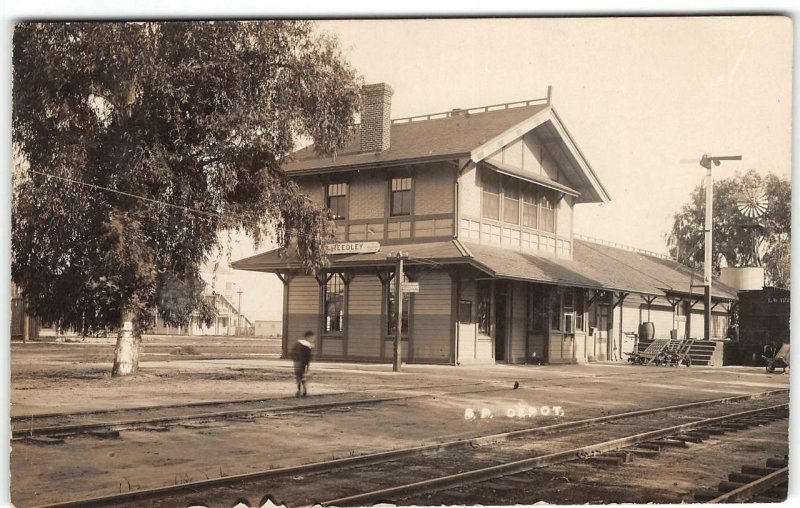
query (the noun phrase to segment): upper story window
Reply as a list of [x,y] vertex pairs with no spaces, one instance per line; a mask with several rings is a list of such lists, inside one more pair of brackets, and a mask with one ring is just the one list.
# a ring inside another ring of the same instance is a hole
[[411,214],[412,200],[412,177],[391,178],[390,209],[390,216],[402,216]]
[[520,212],[518,182],[513,180],[507,180],[504,182],[503,197],[503,222],[514,224],[519,224],[519,210]]
[[522,226],[531,228],[538,229],[538,207],[540,196],[539,190],[532,186],[524,186],[522,192]]
[[335,184],[328,184],[327,189],[326,204],[333,214],[334,219],[346,219],[347,195],[347,183],[337,183]]
[[483,173],[482,182],[482,218],[499,221],[506,224],[519,225],[549,233],[555,233],[555,211],[557,200],[554,192],[540,188],[536,185],[510,178],[501,177],[495,173]]
[[490,173],[483,173],[482,200],[482,213],[484,218],[495,220],[500,220],[500,184],[499,179],[496,174]]
[[546,232],[555,233],[555,199],[550,195],[542,193],[540,202],[541,202],[541,213],[539,229]]

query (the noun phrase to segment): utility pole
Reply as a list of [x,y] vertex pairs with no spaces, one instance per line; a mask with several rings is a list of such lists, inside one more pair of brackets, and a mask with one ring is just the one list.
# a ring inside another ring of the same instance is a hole
[[713,226],[713,186],[712,165],[719,166],[721,160],[741,160],[742,156],[720,156],[714,157],[709,154],[703,154],[699,164],[707,170],[706,179],[706,199],[704,229],[704,293],[705,305],[704,338],[707,341],[711,339],[711,307],[712,264],[713,236],[712,232]]
[[395,256],[389,256],[389,260],[396,260],[395,275],[395,297],[396,301],[395,308],[395,313],[396,331],[394,341],[394,349],[393,372],[399,372],[401,368],[402,344],[402,333],[403,329],[402,325],[403,299],[402,287],[403,273],[403,266],[404,262],[408,257],[406,252],[398,251]]
[[237,328],[237,336],[238,336],[242,335],[241,330],[241,303],[242,291],[241,287],[238,291],[238,307]]

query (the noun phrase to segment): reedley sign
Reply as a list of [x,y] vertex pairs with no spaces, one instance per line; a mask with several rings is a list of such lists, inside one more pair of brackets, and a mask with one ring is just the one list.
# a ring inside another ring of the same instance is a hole
[[362,254],[375,253],[380,250],[380,242],[349,242],[347,243],[336,243],[329,246],[328,254]]

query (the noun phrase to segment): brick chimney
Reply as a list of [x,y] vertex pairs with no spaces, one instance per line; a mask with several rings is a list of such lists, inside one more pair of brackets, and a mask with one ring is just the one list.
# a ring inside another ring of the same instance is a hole
[[394,90],[386,83],[368,84],[363,87],[363,109],[361,117],[360,151],[367,152],[384,151],[390,147],[391,113],[391,98]]

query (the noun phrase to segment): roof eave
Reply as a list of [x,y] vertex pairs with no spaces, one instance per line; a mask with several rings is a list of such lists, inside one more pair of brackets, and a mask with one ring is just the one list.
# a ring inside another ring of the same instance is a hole
[[441,155],[396,159],[384,161],[373,161],[333,166],[326,166],[299,170],[283,169],[284,174],[290,177],[307,176],[344,172],[363,169],[374,169],[395,166],[436,162],[451,160],[469,156],[469,152],[456,152]]
[[548,108],[552,113],[553,124],[568,148],[578,162],[593,189],[597,194],[602,203],[606,203],[610,201],[611,197],[607,190],[599,179],[586,158],[574,140],[558,114],[554,107]]

